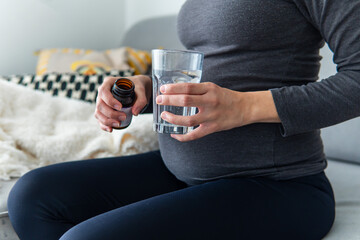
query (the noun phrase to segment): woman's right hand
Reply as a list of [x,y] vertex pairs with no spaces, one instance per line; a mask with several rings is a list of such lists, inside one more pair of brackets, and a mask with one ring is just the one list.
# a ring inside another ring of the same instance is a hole
[[[114,127],[119,127],[122,121],[124,121],[126,117],[126,113],[121,112],[122,104],[118,101],[112,96],[111,89],[114,83],[119,77],[107,77],[102,84],[98,89],[98,95],[96,101],[96,109],[94,115],[98,122],[102,130],[106,131],[111,132]],[[137,116],[148,103],[151,97],[151,93],[152,89],[151,85],[151,79],[149,76],[141,75],[137,75],[132,77],[126,77],[135,83],[135,89],[136,99],[134,104],[132,110],[133,115]]]

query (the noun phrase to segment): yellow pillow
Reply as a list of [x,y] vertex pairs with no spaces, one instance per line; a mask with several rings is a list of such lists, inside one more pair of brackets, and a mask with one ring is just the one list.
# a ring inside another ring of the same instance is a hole
[[134,69],[135,74],[144,74],[148,73],[151,67],[151,56],[150,52],[141,50],[134,49],[129,47],[126,48],[128,57],[128,63],[130,67]]
[[38,62],[36,70],[36,75],[42,75],[48,73],[69,73],[74,72],[86,75],[101,74],[105,73],[111,70],[129,70],[130,68],[127,57],[128,53],[127,48],[123,47],[124,48],[111,49],[104,51],[99,51],[87,49],[56,48],[50,49],[44,49],[37,52],[38,56]]

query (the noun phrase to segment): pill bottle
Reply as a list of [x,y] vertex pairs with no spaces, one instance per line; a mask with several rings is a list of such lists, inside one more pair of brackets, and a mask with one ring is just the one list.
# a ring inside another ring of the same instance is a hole
[[111,90],[112,94],[116,100],[117,100],[122,104],[122,108],[120,111],[125,113],[126,114],[126,118],[125,120],[121,122],[120,127],[113,129],[123,129],[129,126],[131,122],[132,118],[132,107],[135,101],[136,96],[135,95],[135,86],[133,82],[129,79],[125,78],[120,78],[115,81],[115,82]]

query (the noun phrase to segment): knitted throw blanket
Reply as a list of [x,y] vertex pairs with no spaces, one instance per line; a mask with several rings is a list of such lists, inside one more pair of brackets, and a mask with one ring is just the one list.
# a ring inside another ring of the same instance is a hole
[[132,123],[126,130],[115,130],[111,133],[104,132],[100,129],[94,116],[95,105],[77,100],[59,97],[54,97],[42,92],[33,90],[4,80],[0,80],[0,179],[7,180],[13,177],[19,177],[30,170],[38,167],[65,161],[136,154],[158,149],[157,135],[152,131],[152,115],[146,114],[133,118]]

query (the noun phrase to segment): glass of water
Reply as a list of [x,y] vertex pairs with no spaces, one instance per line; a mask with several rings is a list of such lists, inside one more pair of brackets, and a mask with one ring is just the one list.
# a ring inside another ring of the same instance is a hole
[[200,52],[193,51],[165,50],[156,49],[152,51],[152,71],[153,93],[153,130],[159,133],[164,133],[185,134],[193,130],[193,127],[181,126],[172,124],[166,121],[161,118],[161,112],[166,111],[177,115],[190,116],[196,114],[196,107],[189,107],[167,106],[156,104],[156,97],[161,95],[160,88],[161,86],[166,84],[187,83],[200,83],[204,55]]

